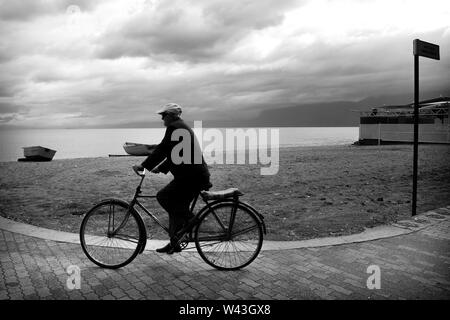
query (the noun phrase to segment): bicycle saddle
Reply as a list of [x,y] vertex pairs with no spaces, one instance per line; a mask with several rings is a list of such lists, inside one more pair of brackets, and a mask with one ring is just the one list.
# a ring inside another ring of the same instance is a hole
[[201,191],[201,193],[202,197],[208,200],[216,200],[228,198],[236,196],[240,196],[244,194],[237,189],[239,188],[229,188],[229,189],[217,191]]

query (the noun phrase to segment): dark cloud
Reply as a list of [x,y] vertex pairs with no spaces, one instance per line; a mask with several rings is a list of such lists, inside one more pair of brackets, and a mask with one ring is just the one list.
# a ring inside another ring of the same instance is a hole
[[284,11],[301,2],[299,1],[293,1],[265,0],[253,1],[248,0],[244,1],[208,1],[203,12],[206,19],[211,21],[212,25],[218,28],[227,28],[251,30],[254,29],[262,29],[280,24],[283,20],[284,16]]
[[0,102],[0,124],[6,124],[12,121],[17,119],[17,118],[22,115],[26,115],[29,111],[31,109],[25,106],[16,104],[17,103],[4,102]]
[[[46,2],[42,1],[24,0],[11,1],[5,0],[0,0],[0,19],[5,20],[28,20],[36,16],[50,13],[54,11],[52,6],[48,6]],[[50,11],[48,7],[52,7]]]
[[261,29],[279,24],[283,21],[283,11],[297,1],[281,1],[266,0],[262,1],[229,2],[217,1],[207,1],[202,4],[206,7],[195,7],[200,1],[182,2],[163,2],[142,12],[119,28],[108,33],[99,42],[100,48],[97,54],[103,58],[117,58],[123,56],[140,56],[145,57],[164,56],[168,59],[197,62],[198,61],[210,61],[229,53],[233,45],[249,34],[253,30]]
[[[338,16],[332,23],[300,14],[317,5],[314,0],[303,7],[303,1],[248,1],[196,0],[190,1],[148,1],[142,6],[121,0],[106,2],[105,6],[86,14],[76,23],[65,23],[62,15],[70,5],[79,5],[82,11],[92,10],[99,2],[42,0],[13,2],[5,11],[5,2],[0,0],[0,20],[0,36],[0,121],[12,124],[66,126],[98,125],[129,122],[160,121],[154,110],[172,100],[186,108],[186,117],[192,119],[227,119],[255,114],[260,110],[292,104],[346,100],[359,100],[367,96],[412,91],[412,39],[416,37],[441,45],[441,62],[421,61],[421,88],[450,85],[450,75],[443,71],[449,68],[450,29],[432,27],[433,32],[411,33],[413,23],[404,28],[394,20],[392,33],[381,23],[353,26],[347,17]],[[301,15],[306,21],[294,20]],[[338,6],[340,2],[327,1]]]
[[8,98],[12,97],[20,91],[20,89],[23,85],[22,81],[24,79],[19,76],[10,76],[6,77],[5,72],[10,71],[0,68],[0,97],[3,98]]
[[69,80],[72,78],[68,75],[64,75],[56,70],[41,70],[37,72],[31,77],[32,81],[36,83],[47,83],[56,82],[64,80]]
[[105,37],[102,48],[98,52],[99,57],[104,58],[113,59],[125,56],[132,57],[151,57],[158,60],[166,61],[175,60],[199,62],[200,61],[210,61],[218,58],[225,53],[223,49],[233,39],[223,37],[222,32],[209,32],[201,34],[187,29],[182,32],[163,30],[152,30],[148,29],[145,35],[141,34],[125,33],[121,35],[115,34]]
[[0,114],[11,113],[16,113],[18,111],[18,107],[16,105],[9,103],[4,102],[0,102]]
[[14,92],[11,88],[5,87],[4,87],[0,85],[0,97],[9,97],[13,96]]
[[[0,64],[4,63],[8,61],[9,61],[14,58],[14,55],[9,52],[0,44]],[[1,29],[1,24],[0,27]]]
[[13,120],[17,118],[17,115],[7,115],[5,116],[0,114],[0,124],[6,124]]
[[40,16],[61,13],[65,13],[69,6],[77,6],[82,11],[90,11],[103,1],[79,0],[4,0],[0,0],[0,20],[15,21],[25,21],[33,19]]

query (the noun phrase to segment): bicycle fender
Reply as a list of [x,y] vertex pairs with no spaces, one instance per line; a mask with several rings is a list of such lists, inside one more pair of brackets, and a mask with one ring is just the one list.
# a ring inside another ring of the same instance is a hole
[[117,202],[127,206],[129,205],[129,203],[121,199],[115,198],[105,198],[96,203],[92,205],[89,210],[85,212],[80,214],[75,214],[78,215],[85,215],[89,213],[96,208],[101,205],[107,204],[113,202]]
[[245,207],[250,210],[257,215],[258,218],[259,216],[260,221],[263,226],[264,235],[265,234],[267,234],[266,227],[265,223],[264,216],[253,207],[249,204],[245,202],[239,201],[239,203]]
[[260,221],[263,226],[264,235],[265,234],[267,234],[266,227],[265,223],[264,216],[253,207],[249,204],[245,202],[239,200],[239,204],[243,205],[245,207],[251,211],[256,214]]
[[[238,200],[238,204],[253,212],[259,219],[259,220],[263,227],[263,230],[264,234],[267,234],[266,227],[264,219],[264,216],[260,213],[253,207],[249,204],[240,200]],[[214,202],[209,203],[209,207],[207,206],[203,207],[200,211],[199,214],[204,214],[204,210],[206,212],[209,208],[214,206],[220,203],[236,203],[234,199],[230,198],[225,198],[227,199],[223,199],[212,201]],[[199,218],[201,218],[201,215],[199,215]]]

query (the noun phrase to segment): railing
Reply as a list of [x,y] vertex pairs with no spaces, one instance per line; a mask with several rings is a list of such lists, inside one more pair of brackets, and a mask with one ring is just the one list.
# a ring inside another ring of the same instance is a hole
[[[360,111],[360,117],[386,117],[413,116],[415,111],[413,110],[390,110],[364,111]],[[432,116],[449,117],[449,108],[447,107],[445,108],[435,108],[419,109],[419,116]]]

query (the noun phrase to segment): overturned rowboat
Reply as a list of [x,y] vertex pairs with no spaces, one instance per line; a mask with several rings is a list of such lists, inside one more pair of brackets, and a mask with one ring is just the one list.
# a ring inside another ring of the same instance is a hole
[[26,158],[19,158],[18,161],[35,161],[39,162],[46,161],[51,161],[55,155],[56,151],[45,147],[39,146],[33,146],[29,147],[24,147],[24,157]]
[[123,146],[124,149],[127,154],[135,156],[147,156],[151,154],[153,152],[157,145],[155,144],[151,145],[145,144],[136,143],[126,142]]

